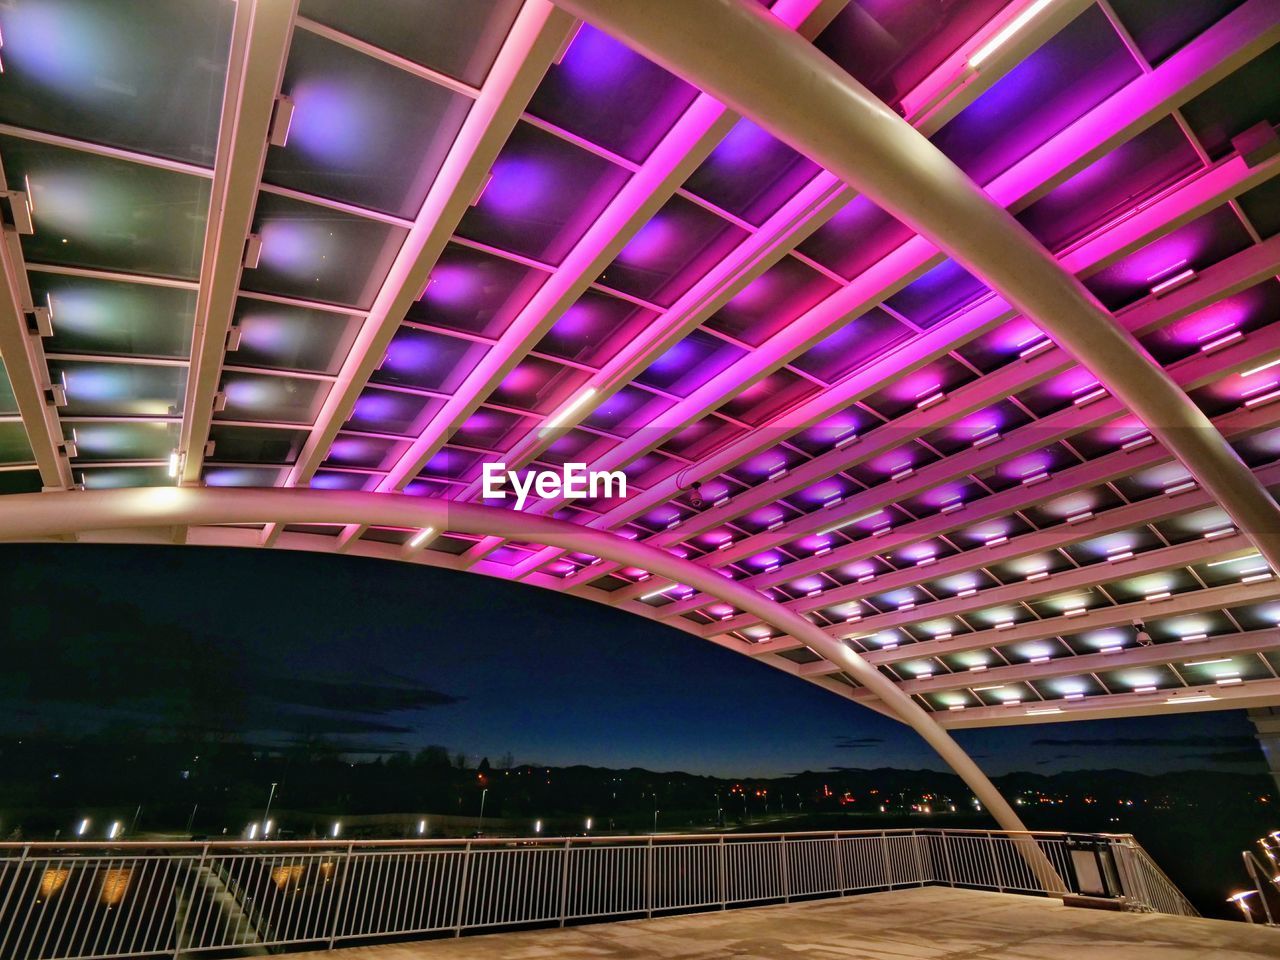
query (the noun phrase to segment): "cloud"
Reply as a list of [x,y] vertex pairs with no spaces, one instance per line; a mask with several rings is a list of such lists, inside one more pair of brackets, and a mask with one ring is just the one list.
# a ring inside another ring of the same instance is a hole
[[884,743],[883,738],[875,737],[864,737],[838,736],[833,740],[834,746],[838,749],[844,749],[855,750],[868,748]]
[[1225,764],[1248,764],[1262,766],[1264,762],[1264,757],[1261,751],[1256,746],[1249,748],[1234,750],[1226,750],[1215,753],[1192,753],[1180,755],[1180,759]]

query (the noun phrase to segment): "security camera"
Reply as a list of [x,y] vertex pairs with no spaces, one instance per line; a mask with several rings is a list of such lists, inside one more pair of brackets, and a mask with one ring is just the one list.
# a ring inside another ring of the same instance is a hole
[[1146,630],[1142,621],[1134,620],[1132,624],[1136,632],[1136,642],[1141,646],[1151,646],[1154,642]]
[[701,483],[696,481],[691,484],[690,492],[688,498],[691,506],[696,509],[701,508],[705,502],[701,493]]

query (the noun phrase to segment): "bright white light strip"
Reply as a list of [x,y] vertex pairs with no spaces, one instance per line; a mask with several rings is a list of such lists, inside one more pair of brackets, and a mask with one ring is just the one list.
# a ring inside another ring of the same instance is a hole
[[993,37],[969,57],[969,66],[976,68],[991,56],[994,52],[1028,24],[1042,11],[1048,7],[1052,0],[1037,0],[1012,20]]
[[673,589],[678,585],[674,584],[667,585],[668,586],[655,590],[643,595],[639,599],[642,601],[646,601],[663,595],[668,591]]
[[169,454],[168,463],[168,476],[171,478],[177,478],[180,467],[180,458],[178,450],[174,450]]
[[1236,532],[1234,526],[1227,526],[1214,530],[1208,531],[1203,534],[1203,538],[1207,540],[1213,540],[1232,535]]
[[1250,584],[1271,579],[1273,573],[1269,572],[1257,573],[1242,577],[1240,582],[1243,584]]
[[1237,329],[1220,337],[1200,346],[1200,351],[1207,355],[1212,353],[1242,338],[1244,334]]
[[1155,693],[1158,689],[1156,686],[1148,685],[1140,686],[1134,688],[1133,692],[1137,694],[1146,694]]
[[565,421],[588,401],[598,393],[594,387],[587,387],[578,397],[551,420],[538,432],[541,436],[556,428]]
[[1069,524],[1073,524],[1082,522],[1091,519],[1093,515],[1092,511],[1086,511],[1066,517],[1066,522]]
[[408,541],[408,546],[415,549],[419,547],[436,532],[434,527],[428,527],[421,530]]
[[1084,406],[1107,395],[1107,389],[1099,387],[1077,397],[1073,400],[1073,404],[1079,407]]
[[1054,707],[1050,708],[1027,710],[1025,714],[1029,716],[1040,715],[1044,715],[1062,713],[1062,708]]
[[818,536],[824,536],[837,531],[854,524],[860,523],[880,515],[884,511],[880,510],[876,510],[851,519],[845,520],[818,532]]
[[1150,287],[1150,293],[1158,297],[1188,283],[1196,277],[1196,271],[1192,268],[1188,268]]
[[1186,492],[1196,488],[1198,483],[1194,480],[1188,480],[1183,482],[1166,487],[1163,491],[1165,495],[1171,496]]
[[1020,359],[1028,359],[1036,355],[1053,346],[1053,341],[1046,338],[1033,345],[1022,350],[1019,355]]
[[1147,602],[1155,602],[1168,599],[1172,596],[1170,591],[1161,591],[1145,595],[1144,600]]
[[1166,700],[1167,704],[1182,704],[1206,702],[1218,699],[1211,695],[1200,695],[1202,696],[1184,697],[1171,697]]
[[1263,371],[1280,365],[1280,357],[1260,365],[1238,373],[1240,377],[1244,378]]
[[1199,667],[1233,662],[1230,657],[1218,658],[1194,661],[1184,663],[1184,667]]
[[1211,562],[1205,566],[1211,568],[1215,568],[1220,566],[1259,559],[1261,559],[1261,555],[1257,553],[1253,553],[1245,556]]
[[1238,676],[1233,677],[1224,677],[1216,680],[1216,684],[1222,686],[1239,684],[1243,682],[1242,678]]

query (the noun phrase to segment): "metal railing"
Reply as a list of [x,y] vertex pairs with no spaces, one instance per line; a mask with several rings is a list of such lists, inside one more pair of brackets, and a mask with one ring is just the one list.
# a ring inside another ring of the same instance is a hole
[[492,928],[626,918],[936,884],[1026,894],[1061,895],[1062,891],[1120,898],[1133,909],[1195,915],[1193,908],[1130,836],[935,830],[889,830],[827,833],[441,841],[0,844],[0,960],[91,960],[217,951],[244,955],[372,938],[410,938]]

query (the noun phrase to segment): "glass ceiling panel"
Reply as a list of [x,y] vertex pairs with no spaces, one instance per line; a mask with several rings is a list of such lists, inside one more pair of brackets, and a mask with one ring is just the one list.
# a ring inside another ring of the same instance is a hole
[[252,374],[229,370],[223,374],[221,389],[226,394],[226,407],[214,416],[219,419],[287,423],[312,424],[328,393],[329,383],[322,381],[292,377]]
[[93,467],[89,465],[76,467],[75,476],[88,489],[109,489],[141,487],[172,486],[174,481],[168,474],[167,464],[163,466],[115,467]]
[[632,342],[657,316],[651,311],[627,301],[593,290],[588,290],[560,318],[537,345],[535,351],[571,361],[597,366],[626,344]]
[[403,229],[277,195],[260,192],[253,228],[262,238],[261,256],[257,269],[246,269],[241,277],[244,290],[369,309],[408,231]]
[[467,211],[457,229],[458,236],[550,264],[558,264],[593,222],[629,176],[626,171],[610,162],[525,122],[517,125],[489,172],[489,178],[475,203]]
[[289,464],[293,463],[307,438],[308,431],[301,429],[277,429],[254,427],[228,426],[214,422],[209,434],[215,445],[213,460],[232,463],[262,463]]
[[457,244],[449,244],[436,263],[424,293],[408,310],[407,316],[409,320],[486,336],[498,336],[504,331],[544,281],[544,273],[521,264]]
[[1016,67],[930,139],[982,186],[1140,73],[1139,67],[1099,7],[1093,5],[1047,43]]
[[356,430],[407,435],[418,435],[429,420],[443,405],[443,400],[397,391],[379,389],[371,387],[365,389],[356,401],[351,417],[345,427]]
[[1274,81],[1280,73],[1280,46],[1273,46],[1240,69],[1232,73],[1184,106],[1182,114],[1211,157],[1217,159],[1231,152],[1230,139],[1262,120],[1275,123],[1280,116],[1280,84]]
[[4,74],[0,89],[0,122],[208,166],[213,165],[235,3],[231,0],[188,3],[160,0],[12,0],[0,7],[0,27],[4,40]]
[[0,423],[0,463],[30,463],[35,459],[23,425],[19,422]]
[[604,33],[584,23],[559,62],[550,69],[528,106],[530,113],[635,162],[642,162],[695,98],[695,89]]
[[415,217],[471,105],[470,99],[432,82],[305,31],[296,30],[281,89],[295,104],[286,147],[269,149],[263,181],[409,218]]
[[457,389],[489,349],[483,344],[402,325],[394,336],[382,364],[372,377],[372,382],[450,393]]
[[0,135],[0,153],[10,189],[24,190],[24,177],[31,187],[35,234],[21,238],[27,261],[190,279],[198,276],[209,198],[209,181],[202,178]]
[[521,6],[520,0],[399,0],[301,0],[299,14],[324,24],[385,50],[478,87],[486,77]]
[[6,370],[2,359],[0,359],[0,415],[12,415],[18,412],[17,402]]
[[355,315],[298,307],[242,296],[237,302],[233,323],[241,330],[239,349],[228,354],[227,362],[236,365],[336,374],[340,368],[359,330],[361,318]]
[[1005,6],[1006,0],[963,0],[941,4],[933,0],[854,0],[847,4],[817,39],[814,44],[879,97],[892,105],[917,85],[948,56],[966,42]]
[[66,415],[171,416],[182,411],[187,371],[185,366],[121,363],[99,363],[75,361],[49,361],[51,380],[65,384],[69,404],[61,411]]
[[44,342],[50,353],[77,353],[185,358],[189,356],[197,293],[192,290],[148,284],[124,283],[31,270],[28,277],[34,303],[47,303],[52,311],[54,336]]
[[758,226],[778,209],[820,170],[818,166],[776,139],[755,124],[745,119],[739,121],[685,184],[686,189],[723,210]]
[[1153,64],[1157,64],[1233,9],[1241,5],[1244,0],[1198,0],[1198,2],[1154,4],[1147,0],[1112,0],[1111,6],[1128,31],[1145,58]]
[[75,440],[78,464],[85,461],[103,461],[166,460],[177,445],[180,425],[175,422],[81,422],[64,426],[64,435]]

